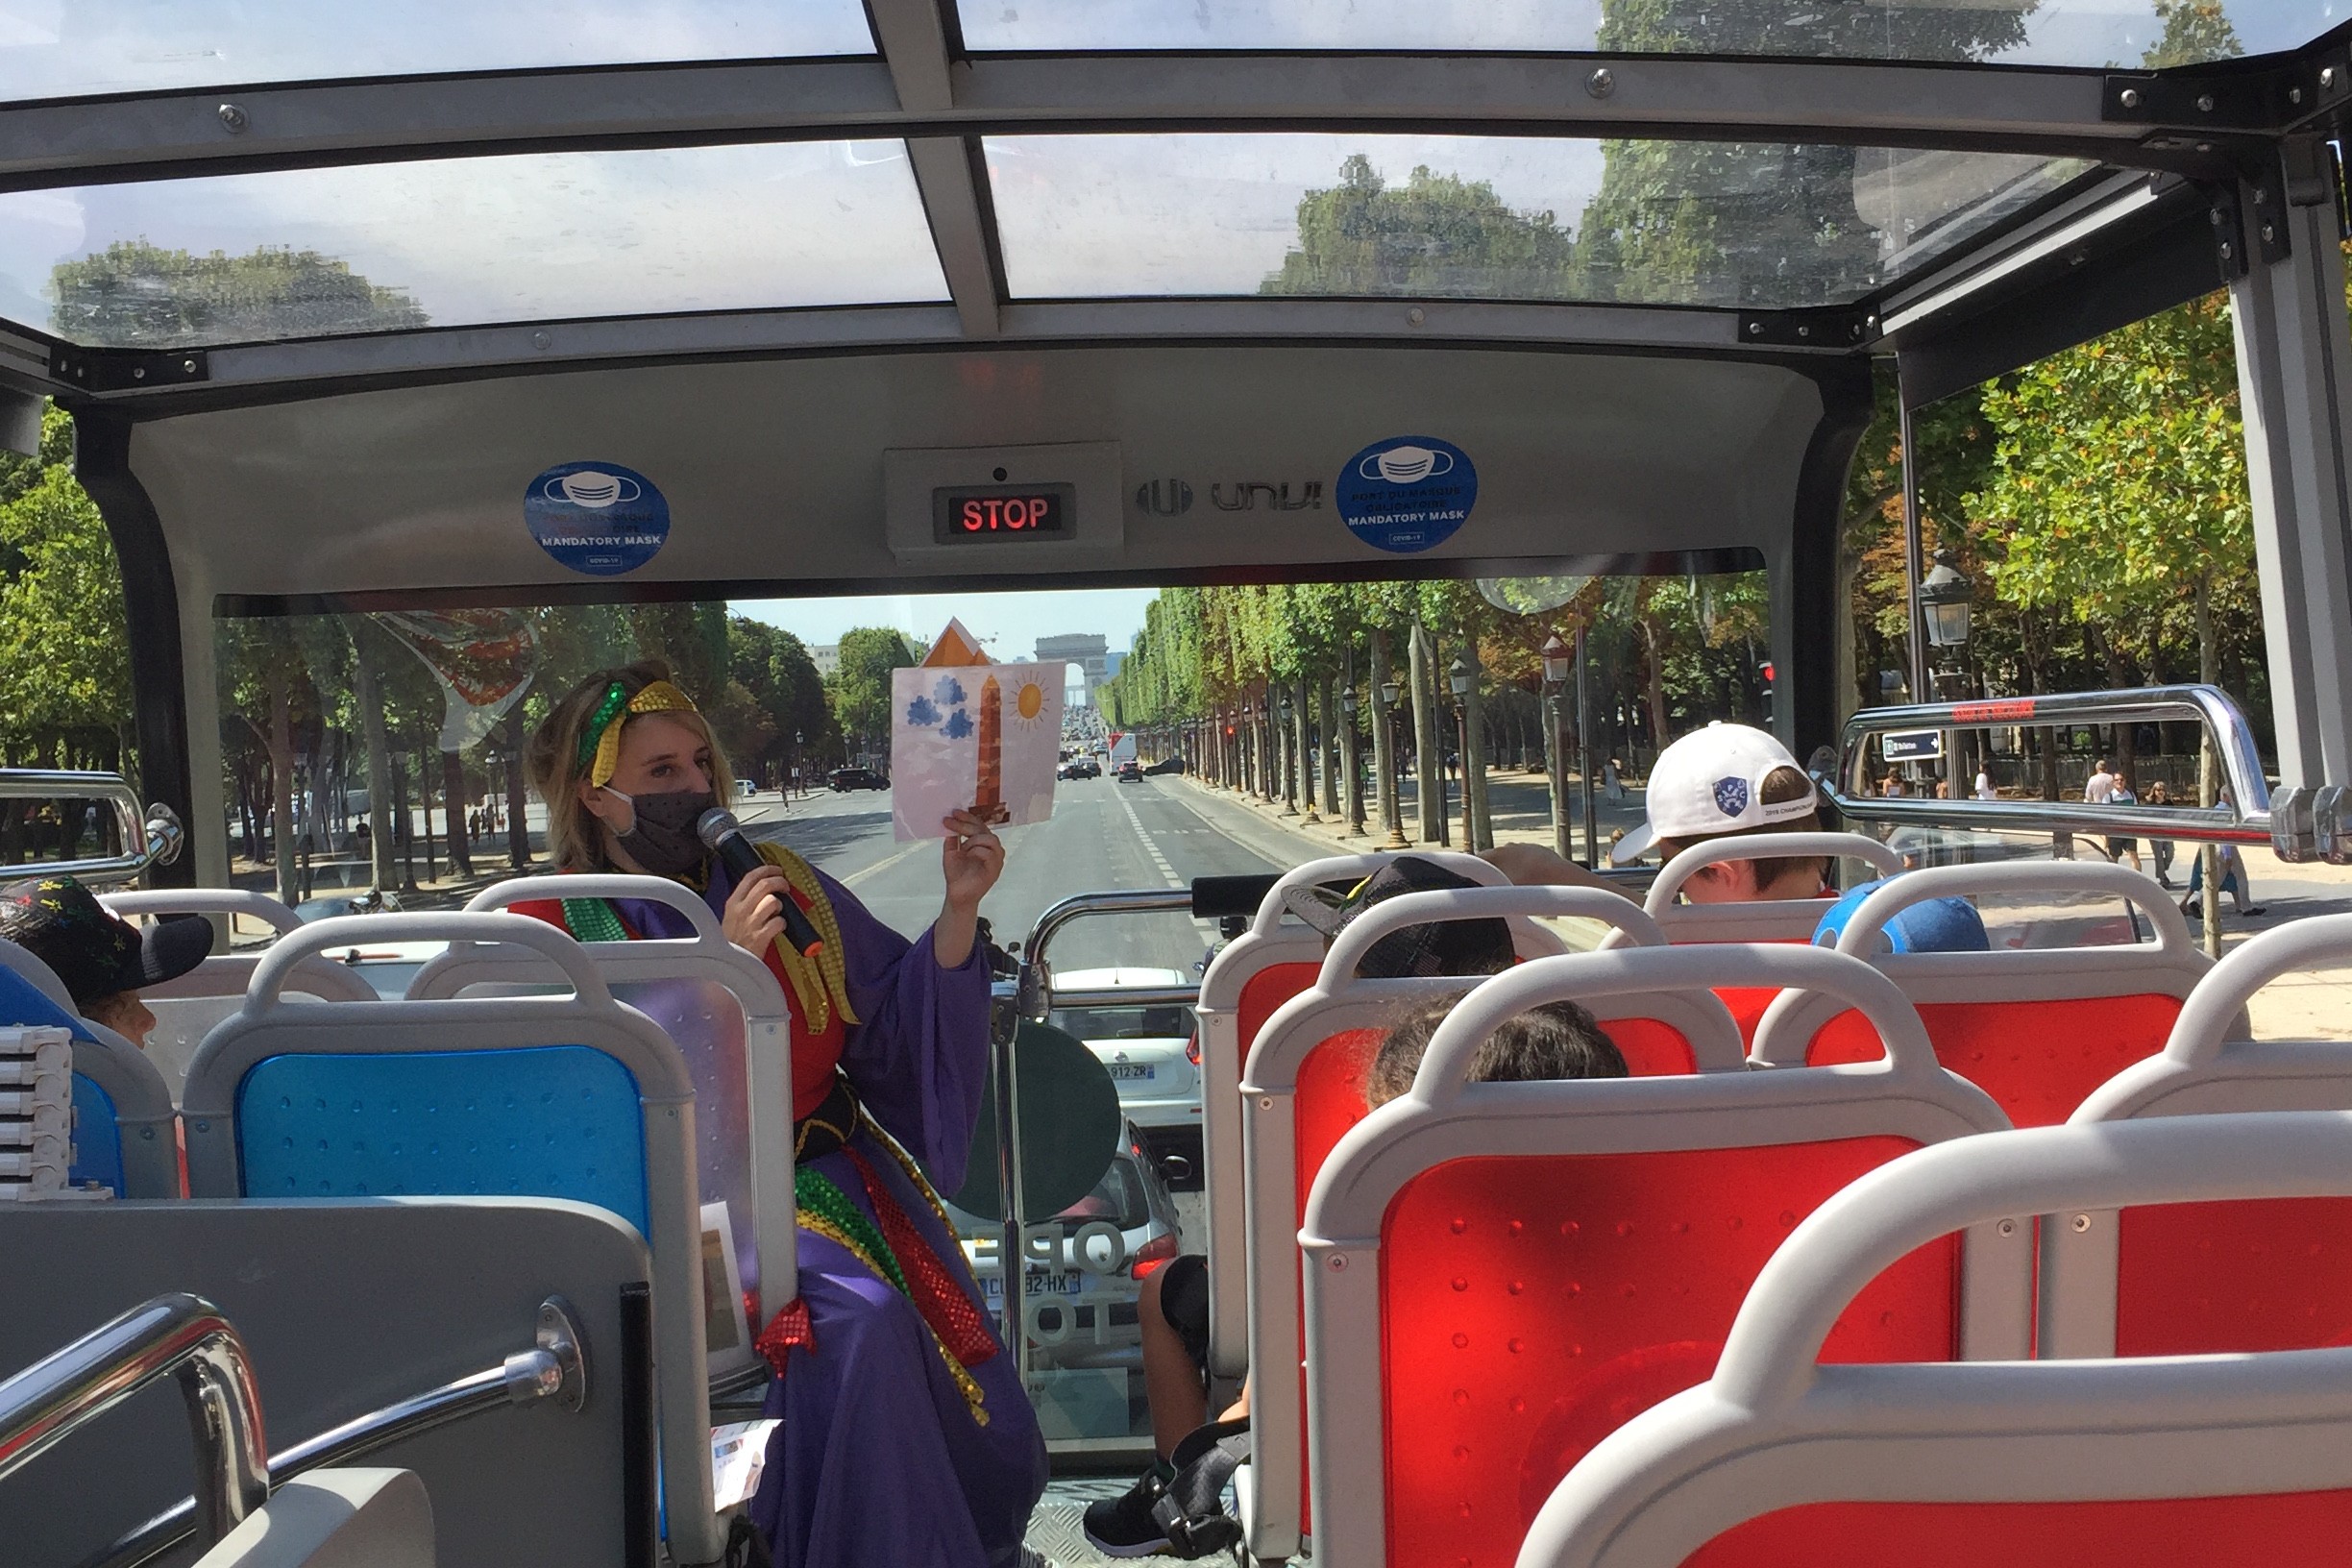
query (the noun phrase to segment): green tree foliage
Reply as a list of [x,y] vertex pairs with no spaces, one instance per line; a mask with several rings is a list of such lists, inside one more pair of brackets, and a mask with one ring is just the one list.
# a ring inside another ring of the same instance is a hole
[[860,627],[847,630],[839,641],[839,667],[827,689],[839,732],[855,750],[875,751],[885,747],[890,725],[891,671],[918,663],[918,658],[898,630],[885,627]]
[[164,249],[141,240],[118,241],[86,258],[60,263],[53,271],[53,328],[73,341],[118,347],[162,348],[416,328],[429,324],[426,313],[404,291],[373,284],[344,262],[308,251],[265,247],[238,257]]
[[1491,186],[1416,166],[1402,188],[1390,189],[1363,153],[1345,159],[1335,187],[1307,192],[1298,206],[1298,244],[1286,255],[1282,268],[1261,285],[1267,294],[1465,296],[1543,299],[1570,293],[1572,241],[1551,212],[1515,212],[1503,204]]
[[44,414],[39,455],[0,459],[0,746],[10,760],[118,768],[130,764],[131,711],[126,619],[119,568],[103,519],[71,475],[71,420],[54,407]]

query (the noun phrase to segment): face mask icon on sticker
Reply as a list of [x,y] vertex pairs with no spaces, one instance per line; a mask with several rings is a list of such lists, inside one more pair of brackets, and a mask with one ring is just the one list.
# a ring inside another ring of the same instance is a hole
[[642,488],[633,478],[593,470],[581,470],[569,475],[551,478],[544,482],[543,492],[550,501],[567,502],[591,509],[603,509],[615,504],[635,502],[642,494]]
[[1380,478],[1392,483],[1405,484],[1415,482],[1425,478],[1443,476],[1452,470],[1455,462],[1451,454],[1413,445],[1402,445],[1367,456],[1359,464],[1359,474],[1365,479]]

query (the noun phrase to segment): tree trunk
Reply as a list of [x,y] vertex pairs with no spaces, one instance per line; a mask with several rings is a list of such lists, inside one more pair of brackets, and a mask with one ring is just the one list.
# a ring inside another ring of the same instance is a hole
[[473,876],[469,825],[466,819],[470,795],[459,753],[447,750],[442,752],[443,802],[449,857],[453,874]]
[[271,673],[268,681],[270,724],[268,740],[273,811],[271,838],[278,897],[289,907],[298,902],[295,854],[293,746],[290,674],[282,666]]
[[1409,678],[1415,748],[1417,801],[1421,843],[1443,844],[1446,838],[1438,773],[1441,744],[1436,735],[1432,682],[1436,661],[1434,644],[1426,627],[1416,618],[1409,633]]
[[[2221,952],[2220,892],[2221,871],[2218,845],[2208,844],[2200,846],[2202,906],[2201,910],[2207,953],[2217,960]],[[2210,576],[2198,578],[2195,594],[2195,612],[2199,649],[2199,678],[2204,684],[2217,684],[2218,655],[2212,623]],[[2209,732],[2200,723],[2199,774],[2199,804],[2209,807],[2219,799],[2218,763]]]
[[1291,698],[1294,704],[1294,752],[1299,778],[1303,819],[1308,823],[1319,822],[1311,719],[1311,701],[1309,686],[1303,678],[1294,683]]
[[1381,821],[1387,833],[1402,833],[1395,775],[1391,714],[1384,696],[1384,684],[1391,678],[1386,629],[1375,628],[1371,633],[1371,669],[1369,688],[1376,796]]
[[508,711],[506,718],[508,847],[510,866],[518,870],[527,869],[532,863],[527,825],[527,791],[523,759],[526,746],[523,706],[519,699]]
[[368,779],[371,877],[373,886],[380,891],[393,885],[392,796],[394,792],[387,729],[377,678],[364,653],[356,650],[354,662],[355,698],[361,715]]
[[1492,847],[1493,840],[1488,813],[1485,717],[1482,693],[1482,668],[1476,636],[1465,635],[1460,657],[1470,674],[1469,690],[1464,698],[1466,754],[1463,760],[1466,818],[1470,835],[1465,847],[1475,850]]

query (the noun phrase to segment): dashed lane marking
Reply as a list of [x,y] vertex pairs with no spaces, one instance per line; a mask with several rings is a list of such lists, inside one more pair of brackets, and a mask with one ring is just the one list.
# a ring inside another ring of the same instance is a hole
[[[1115,797],[1156,869],[1171,886],[1184,885],[1170,863],[1150,833],[1146,830],[1129,799],[1123,795]],[[1217,922],[1193,916],[1193,922],[1198,929],[1212,937],[1219,935]]]

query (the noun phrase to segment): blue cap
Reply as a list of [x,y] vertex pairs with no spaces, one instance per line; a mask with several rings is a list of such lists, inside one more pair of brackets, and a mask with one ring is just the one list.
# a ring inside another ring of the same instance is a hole
[[[1989,950],[1990,943],[1978,911],[1963,896],[1947,896],[1917,902],[1898,912],[1882,930],[1894,952],[1902,953]],[[1816,945],[1834,946],[1862,902],[1890,879],[1871,880],[1848,891],[1822,918],[1812,939]]]

